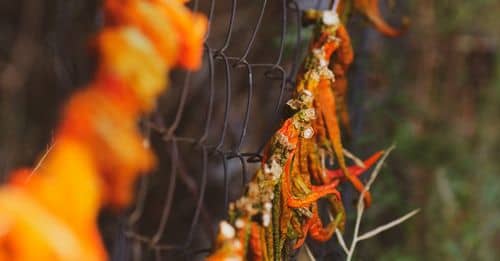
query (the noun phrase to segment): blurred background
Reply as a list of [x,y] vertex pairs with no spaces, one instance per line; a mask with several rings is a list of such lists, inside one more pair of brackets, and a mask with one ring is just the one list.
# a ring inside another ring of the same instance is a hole
[[[366,231],[417,208],[422,209],[418,215],[401,225],[359,244],[355,260],[499,260],[500,253],[500,70],[498,57],[500,49],[500,2],[496,0],[442,0],[380,0],[384,17],[397,27],[404,16],[410,18],[411,24],[406,34],[396,38],[383,37],[358,15],[354,14],[348,25],[356,53],[356,60],[349,74],[350,83],[349,102],[353,134],[346,147],[362,158],[396,143],[396,149],[390,156],[373,188],[374,205],[366,212],[361,230]],[[182,260],[201,259],[212,246],[217,223],[226,215],[226,204],[241,195],[244,183],[250,179],[257,166],[256,161],[264,143],[279,125],[283,104],[293,92],[294,78],[312,30],[300,26],[299,8],[322,7],[322,1],[299,1],[271,0],[265,1],[208,0],[191,2],[190,6],[211,17],[210,31],[207,36],[204,67],[196,73],[173,72],[170,90],[158,101],[158,111],[145,117],[140,125],[156,150],[161,163],[159,169],[138,183],[138,203],[125,212],[105,211],[100,219],[102,233],[113,260],[139,259]],[[91,48],[92,38],[103,24],[100,1],[54,0],[0,0],[0,178],[4,181],[12,170],[22,166],[33,166],[49,145],[64,102],[71,94],[91,80],[96,61]],[[344,260],[334,239],[322,246],[309,241],[317,260]],[[355,213],[352,207],[347,209],[350,224]],[[174,136],[166,137],[159,129],[168,129]],[[355,200],[355,193],[350,193],[347,202]]]

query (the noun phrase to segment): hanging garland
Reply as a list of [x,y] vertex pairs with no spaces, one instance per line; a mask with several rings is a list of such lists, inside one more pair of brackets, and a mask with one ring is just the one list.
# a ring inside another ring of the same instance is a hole
[[99,211],[103,206],[124,207],[130,203],[133,193],[133,184],[138,176],[151,170],[156,164],[154,155],[144,143],[137,127],[137,119],[154,108],[157,96],[166,89],[167,83],[165,76],[173,66],[178,66],[192,70],[199,68],[201,62],[202,46],[207,24],[205,17],[191,12],[184,6],[185,0],[104,0],[104,7],[106,25],[94,40],[99,56],[97,72],[92,82],[84,89],[73,95],[65,107],[62,119],[57,129],[52,147],[38,166],[32,169],[22,169],[13,173],[9,182],[0,188],[0,260],[106,260],[107,256],[98,231],[96,220]]

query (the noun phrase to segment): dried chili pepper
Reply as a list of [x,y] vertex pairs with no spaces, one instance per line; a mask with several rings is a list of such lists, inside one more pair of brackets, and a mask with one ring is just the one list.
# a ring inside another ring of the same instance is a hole
[[[347,94],[347,72],[354,59],[353,51],[347,30],[341,23],[335,11],[323,11],[309,10],[304,13],[304,25],[315,24],[314,35],[302,67],[297,77],[296,94],[287,104],[296,113],[291,117],[286,119],[265,148],[262,164],[250,183],[244,195],[230,206],[230,216],[235,217],[230,224],[236,231],[243,228],[237,224],[244,220],[251,219],[260,222],[253,225],[250,234],[250,246],[244,244],[243,248],[251,247],[254,260],[280,260],[292,248],[300,248],[308,235],[316,241],[328,241],[337,229],[342,230],[345,223],[345,212],[340,193],[337,188],[341,182],[348,181],[360,192],[364,192],[365,204],[369,206],[371,202],[371,194],[365,192],[364,184],[357,178],[380,158],[382,152],[376,153],[364,162],[365,167],[355,166],[347,167],[343,152],[342,138],[339,120],[345,128],[349,129],[349,120],[345,98]],[[345,12],[353,5],[371,17],[386,35],[392,33],[377,19],[378,9],[374,9],[373,1],[340,1],[338,10]],[[227,257],[234,258],[235,250],[220,246],[229,246],[232,239],[228,239],[224,244],[219,243],[209,260],[222,260]],[[317,203],[322,197],[328,201],[333,220],[325,226],[319,216]],[[331,171],[325,167],[326,153],[332,159],[336,159],[337,169]],[[347,17],[344,12],[341,17]]]
[[379,32],[387,36],[394,37],[400,35],[405,27],[406,27],[408,22],[404,21],[402,29],[396,29],[388,24],[381,16],[380,11],[378,4],[378,0],[353,0],[353,7],[363,14],[374,26]]

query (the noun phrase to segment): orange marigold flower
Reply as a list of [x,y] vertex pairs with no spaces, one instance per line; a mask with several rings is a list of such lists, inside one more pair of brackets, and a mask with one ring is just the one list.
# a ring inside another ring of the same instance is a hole
[[[32,170],[24,169],[13,173],[10,183],[11,185],[29,192],[32,197],[38,202],[46,207],[50,212],[55,214],[65,222],[73,227],[78,227],[84,224],[92,224],[100,206],[102,185],[99,178],[95,162],[88,148],[80,142],[70,139],[65,138],[63,139],[57,139],[55,144],[38,170]],[[67,208],[66,203],[68,202],[77,205],[77,209]],[[76,191],[80,193],[73,193]]]
[[125,1],[111,0],[106,2],[107,19],[109,23],[127,24],[131,26],[138,27],[152,42],[165,62],[170,66],[177,64],[187,69],[196,69],[200,67],[203,49],[203,41],[207,28],[207,20],[203,15],[193,13],[183,5],[186,1],[181,0],[177,1],[153,0],[145,1],[131,0]]
[[[58,139],[39,169],[35,171],[25,169],[15,172],[8,186],[0,190],[0,231],[0,257],[7,256],[9,260],[104,260],[106,255],[101,243],[95,219],[100,206],[101,185],[93,158],[83,144],[69,139]],[[79,207],[75,208],[68,207],[68,202]]]
[[139,101],[139,105],[142,111],[148,111],[152,109],[156,103],[156,99],[166,86],[166,78],[167,66],[150,41],[138,30],[132,27],[128,27],[117,29],[109,29],[102,32],[98,38],[98,44],[101,58],[99,70],[98,71],[99,75],[113,75],[125,82]]
[[173,29],[170,19],[159,9],[157,5],[149,1],[139,1],[135,0],[123,1],[112,0],[106,2],[105,6],[108,22],[114,24],[114,23],[123,24],[136,27],[140,29],[142,33],[146,35],[162,57],[164,62],[170,67],[177,61],[179,54],[179,36]]
[[186,1],[179,0],[178,2],[167,0],[149,0],[152,2],[161,4],[161,9],[164,13],[164,16],[168,17],[179,36],[180,41],[180,52],[182,55],[178,57],[177,64],[191,70],[198,69],[201,65],[203,49],[203,41],[207,28],[208,21],[207,21],[206,17],[200,14],[193,13],[181,3],[186,2]]
[[123,206],[129,202],[133,194],[132,181],[139,175],[153,168],[155,162],[153,154],[144,146],[142,137],[138,131],[135,118],[127,113],[120,105],[106,95],[98,88],[89,88],[73,96],[68,104],[65,113],[65,119],[61,125],[58,135],[64,137],[70,137],[81,141],[86,144],[94,157],[99,169],[103,174],[106,189],[105,193],[107,201],[117,206]]
[[19,189],[11,187],[5,187],[0,190],[0,204],[1,208],[0,217],[0,226],[2,229],[0,232],[0,260],[104,260],[104,258],[99,258],[91,253],[85,253],[82,243],[66,224],[62,223],[56,216],[46,210],[44,206],[33,200],[29,194]]

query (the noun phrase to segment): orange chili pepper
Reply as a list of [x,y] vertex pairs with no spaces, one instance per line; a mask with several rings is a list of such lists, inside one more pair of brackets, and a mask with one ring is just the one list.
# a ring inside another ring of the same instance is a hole
[[252,255],[252,260],[259,261],[264,260],[264,251],[262,245],[263,243],[261,239],[261,226],[254,222],[252,222],[251,226],[250,239],[250,243]]
[[[384,151],[379,151],[375,153],[369,158],[363,162],[365,166],[366,167],[357,166],[359,165],[354,165],[349,167],[348,170],[351,175],[358,176],[362,174],[367,170],[371,168],[378,160],[382,155],[383,155]],[[338,170],[326,170],[326,176],[328,177],[328,181],[326,182],[331,182],[331,181],[340,179],[344,177],[343,171],[340,169],[336,169]]]
[[[324,119],[328,134],[332,142],[333,148],[339,165],[343,172],[345,176],[353,185],[356,189],[360,192],[364,191],[364,185],[357,177],[350,174],[346,166],[342,148],[341,136],[338,122],[336,114],[331,112],[332,108],[336,108],[335,103],[335,97],[333,91],[330,87],[330,80],[321,80],[317,90],[318,90],[316,97],[322,105],[321,109],[321,114]],[[368,192],[366,192],[364,198],[366,206],[370,206],[371,202],[371,194]]]
[[[380,11],[378,4],[378,0],[354,0],[354,7],[360,12],[367,17],[367,18],[375,27],[378,31],[387,36],[394,37],[399,35],[404,31],[401,29],[396,29],[388,24],[381,16]],[[405,21],[403,29],[407,24]]]

